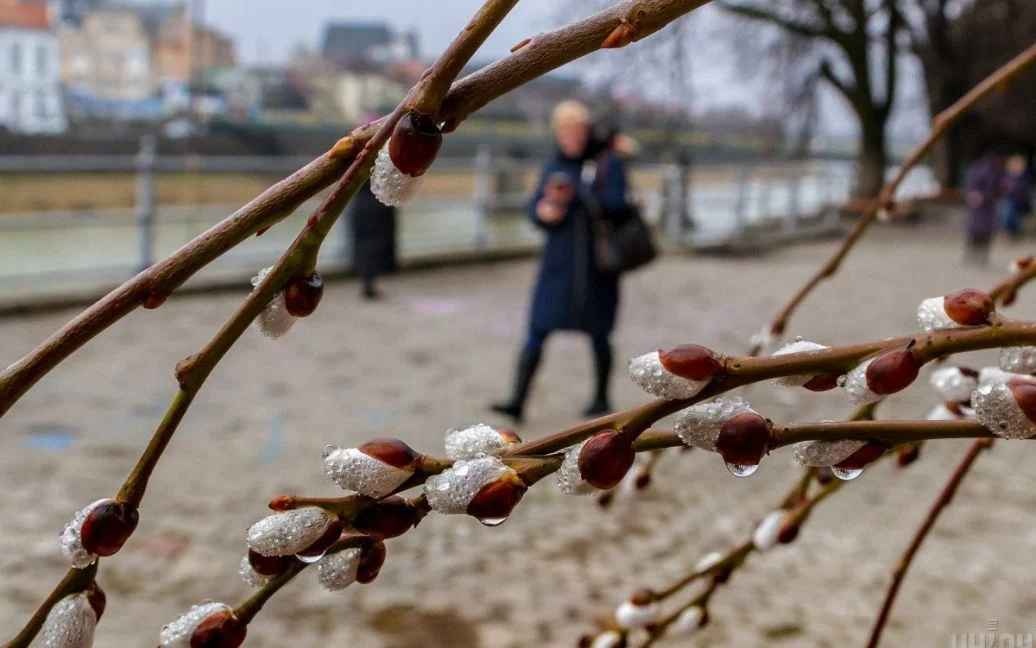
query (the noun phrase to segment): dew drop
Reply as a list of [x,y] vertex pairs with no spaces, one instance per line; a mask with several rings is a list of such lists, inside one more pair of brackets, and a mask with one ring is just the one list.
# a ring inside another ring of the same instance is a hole
[[326,554],[326,552],[315,555],[311,555],[307,556],[299,554],[295,557],[302,562],[308,564],[312,564],[317,562],[321,560]]
[[436,490],[443,492],[449,491],[451,487],[449,480],[445,479],[441,479],[436,486]]
[[745,464],[725,463],[727,470],[733,475],[737,477],[748,477],[754,474],[758,470],[759,466],[758,464]]
[[500,525],[508,519],[505,517],[500,517],[498,518],[480,518],[479,521],[482,524],[488,527],[495,527]]
[[863,468],[841,468],[833,465],[831,468],[832,473],[839,479],[845,481],[851,481],[863,474],[864,470]]

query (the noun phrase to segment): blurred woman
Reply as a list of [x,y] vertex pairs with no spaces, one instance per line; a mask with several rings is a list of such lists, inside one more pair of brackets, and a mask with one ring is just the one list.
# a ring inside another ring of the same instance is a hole
[[[587,164],[592,148],[590,114],[584,104],[567,100],[556,107],[551,121],[558,150],[543,168],[540,179],[528,207],[528,218],[546,233],[546,239],[530,308],[527,337],[519,355],[512,393],[509,400],[491,405],[493,410],[521,422],[532,381],[540,362],[545,341],[552,332],[560,330],[579,331],[589,335],[593,352],[595,376],[593,396],[583,415],[594,416],[610,412],[608,386],[612,365],[611,333],[614,327],[619,299],[618,275],[599,271],[594,258],[594,237],[595,219],[608,219],[623,212],[627,203],[627,184],[624,163],[607,149],[595,156],[592,165]],[[584,182],[584,169],[595,165],[598,172]]]
[[1004,177],[1003,199],[1001,205],[1002,221],[1005,230],[1012,239],[1020,236],[1023,218],[1028,215],[1032,208],[1032,179],[1026,159],[1021,155],[1013,154],[1006,161]]

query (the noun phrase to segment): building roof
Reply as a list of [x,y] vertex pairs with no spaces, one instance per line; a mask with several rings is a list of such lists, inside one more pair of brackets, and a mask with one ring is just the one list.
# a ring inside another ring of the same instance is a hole
[[49,23],[47,7],[45,0],[0,0],[0,28],[13,28],[37,30],[49,30]]
[[333,60],[339,60],[362,59],[367,58],[369,49],[391,43],[393,39],[393,33],[387,24],[382,22],[341,22],[326,25],[323,36],[322,51],[323,57]]

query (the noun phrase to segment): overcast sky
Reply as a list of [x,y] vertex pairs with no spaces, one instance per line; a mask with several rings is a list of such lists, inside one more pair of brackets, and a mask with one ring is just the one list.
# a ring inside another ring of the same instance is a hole
[[[203,0],[206,20],[236,38],[240,58],[247,63],[275,63],[284,61],[295,46],[318,47],[325,23],[337,20],[385,20],[398,30],[417,29],[423,57],[431,58],[441,51],[481,4],[482,0],[272,0]],[[694,61],[695,104],[698,109],[725,104],[739,104],[754,112],[751,107],[760,105],[760,80],[744,79],[717,46],[707,46]],[[476,58],[483,60],[503,57],[511,46],[527,36],[553,28],[579,15],[578,2],[563,10],[559,9],[566,0],[521,0],[483,47]],[[824,102],[823,120],[825,132],[841,135],[852,133],[852,120],[845,114],[840,101],[830,95]],[[723,18],[708,5],[683,20],[692,20],[696,31],[707,35]],[[902,115],[893,129],[901,134],[912,134],[919,126],[917,110],[911,115]],[[900,107],[918,105],[916,87],[911,90],[908,78],[907,90],[901,95]]]

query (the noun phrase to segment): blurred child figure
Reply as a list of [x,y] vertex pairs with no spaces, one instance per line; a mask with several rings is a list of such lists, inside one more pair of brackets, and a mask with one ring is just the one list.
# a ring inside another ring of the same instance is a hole
[[1001,214],[1003,227],[1011,238],[1018,238],[1021,233],[1023,218],[1030,213],[1032,206],[1031,202],[1032,194],[1032,177],[1025,158],[1021,155],[1011,155],[1007,160],[1003,180],[1003,199],[1001,203]]

